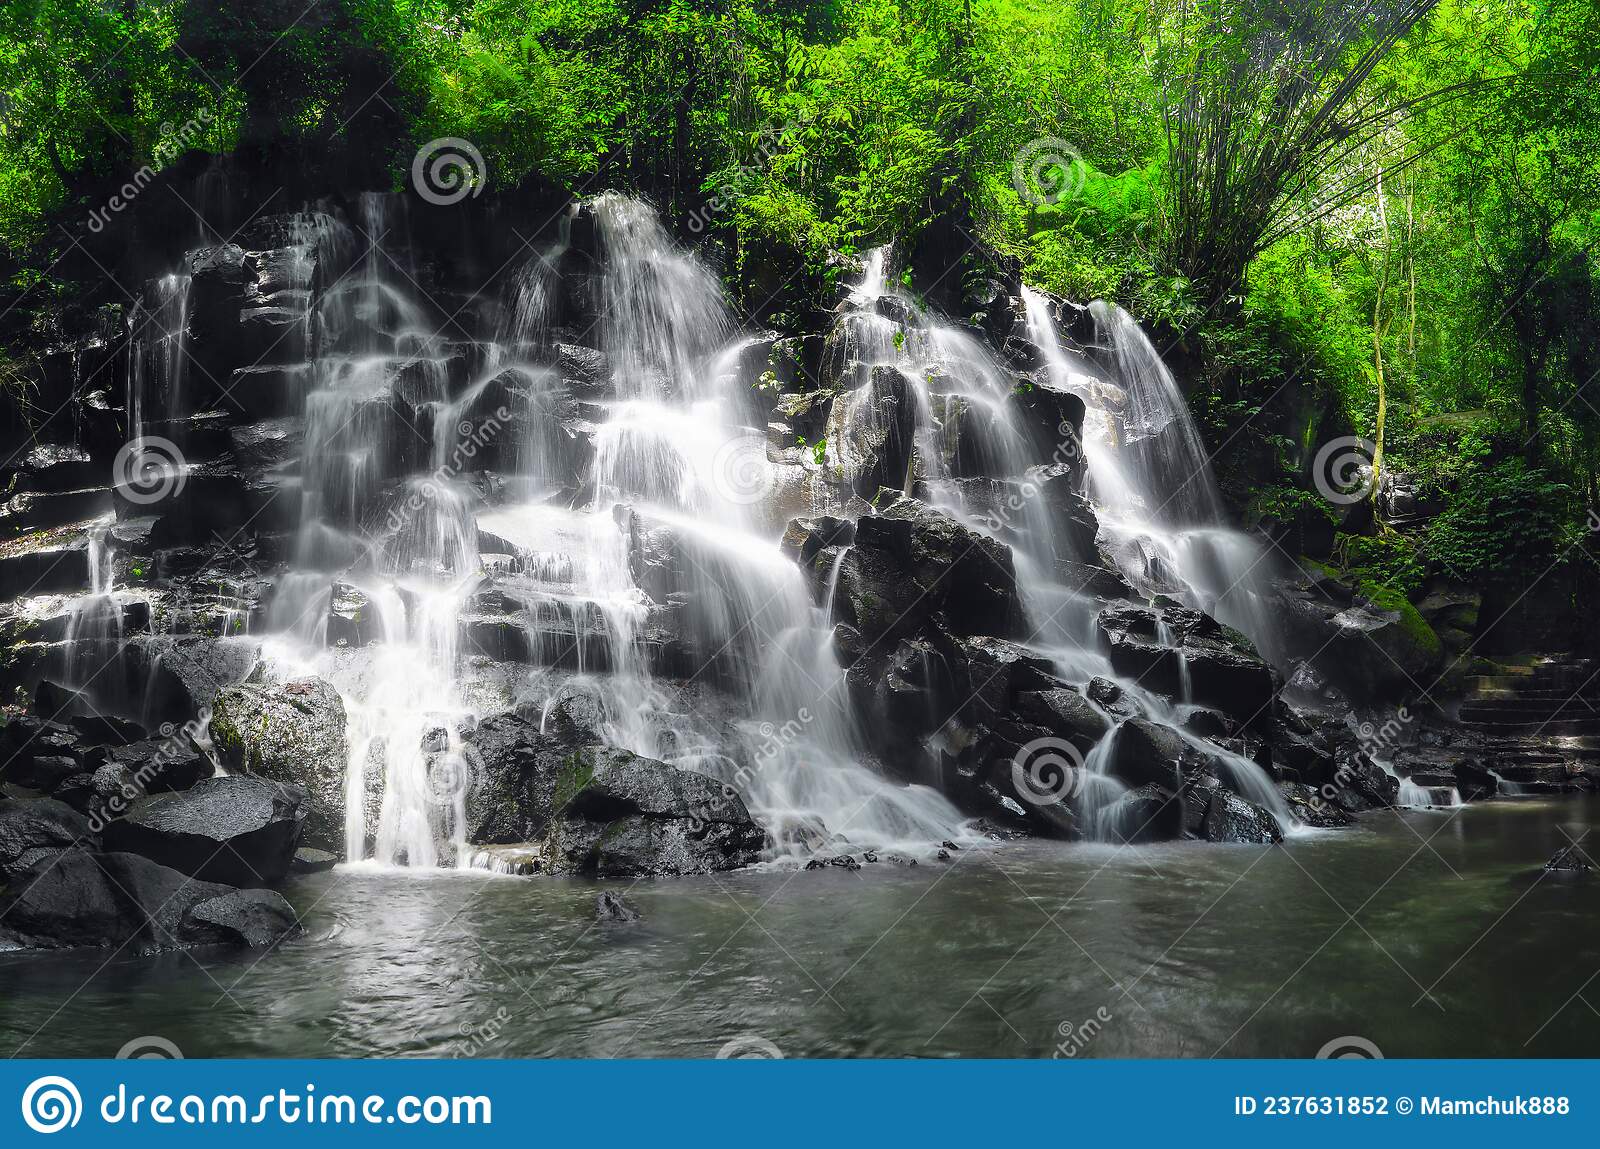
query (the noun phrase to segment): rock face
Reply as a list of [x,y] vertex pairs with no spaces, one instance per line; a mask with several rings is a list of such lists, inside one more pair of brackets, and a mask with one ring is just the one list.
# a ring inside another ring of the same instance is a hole
[[766,843],[766,833],[754,822],[737,792],[706,776],[682,770],[615,748],[575,745],[539,732],[536,725],[511,712],[480,722],[473,736],[474,757],[479,769],[467,798],[469,842],[479,845],[529,844],[535,847],[517,865],[521,872],[571,873],[605,877],[702,873],[741,867],[757,860]]
[[18,875],[41,863],[46,863],[73,849],[93,851],[98,848],[99,840],[85,817],[64,803],[46,798],[33,800],[0,802],[0,884],[9,883]]
[[106,847],[141,854],[183,873],[207,881],[252,887],[276,885],[289,873],[304,816],[305,794],[298,787],[245,776],[231,776],[205,780],[185,792],[140,800],[127,815],[106,828]]
[[[348,758],[346,715],[342,699],[330,684],[317,677],[276,684],[250,682],[221,690],[215,699],[209,726],[212,742],[225,769],[299,787],[306,793],[304,842],[323,849],[341,853],[345,844],[346,773]],[[365,818],[369,833],[375,829],[380,795],[370,795]]]
[[937,615],[952,634],[1013,634],[1020,622],[1015,573],[1009,548],[964,527],[945,514],[913,499],[901,499],[881,514],[861,517],[838,575],[834,616],[853,627],[868,644],[914,632]]
[[136,953],[211,945],[269,946],[300,932],[293,909],[276,892],[261,890],[240,891],[218,884],[196,880],[144,857],[125,853],[94,854],[75,849],[38,863],[14,876],[0,896],[0,950],[109,946],[126,947]]

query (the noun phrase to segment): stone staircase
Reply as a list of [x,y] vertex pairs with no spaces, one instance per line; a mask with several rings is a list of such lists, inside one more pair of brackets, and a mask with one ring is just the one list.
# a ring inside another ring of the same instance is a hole
[[1518,664],[1499,667],[1499,673],[1468,679],[1469,692],[1458,715],[1462,727],[1483,739],[1482,763],[1500,778],[1502,791],[1537,793],[1600,789],[1600,661],[1557,656],[1534,658]]

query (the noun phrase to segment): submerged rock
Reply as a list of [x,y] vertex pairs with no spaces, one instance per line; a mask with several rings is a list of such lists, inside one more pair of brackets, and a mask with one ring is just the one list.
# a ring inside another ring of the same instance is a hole
[[1577,845],[1573,844],[1560,849],[1545,863],[1544,870],[1568,873],[1588,873],[1596,868],[1593,859]]
[[627,923],[639,921],[641,916],[638,910],[617,895],[609,892],[603,892],[596,899],[594,915],[597,920],[603,922]]

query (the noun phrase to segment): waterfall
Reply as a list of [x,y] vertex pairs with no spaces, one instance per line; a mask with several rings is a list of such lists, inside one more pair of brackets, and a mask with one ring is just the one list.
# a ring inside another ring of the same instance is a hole
[[[494,339],[465,348],[448,340],[416,290],[401,218],[389,197],[362,197],[358,229],[327,219],[304,238],[323,283],[308,313],[312,384],[305,403],[301,520],[293,560],[268,605],[266,657],[282,674],[320,673],[342,693],[348,716],[346,859],[419,867],[469,865],[462,790],[440,782],[469,772],[467,733],[486,708],[462,636],[475,625],[524,633],[511,700],[548,723],[557,708],[585,698],[598,718],[596,739],[731,783],[774,838],[774,859],[799,859],[826,845],[912,848],[963,836],[961,814],[933,789],[889,780],[865,765],[825,619],[795,565],[782,554],[764,502],[775,479],[737,362],[750,340],[736,330],[711,269],[676,246],[644,203],[610,193],[572,209],[555,237],[509,277]],[[567,298],[592,291],[607,376],[585,400],[592,419],[593,453],[574,476],[568,387],[552,366]],[[328,647],[327,618],[336,595],[357,594],[376,638],[358,655]],[[669,630],[703,667],[687,681],[656,666]],[[568,261],[578,211],[592,224],[593,260]],[[474,477],[473,457],[495,452],[493,491]],[[365,823],[368,787],[381,790],[376,826]]]
[[[1062,560],[1093,561],[1095,556],[1077,554],[1042,488],[1065,473],[1080,447],[1065,434],[1042,463],[1014,400],[1012,375],[982,343],[895,286],[887,271],[888,250],[873,250],[833,338],[848,349],[847,393],[835,404],[828,431],[828,455],[848,484],[870,497],[870,480],[903,481],[873,474],[860,442],[878,442],[885,431],[910,440],[904,463],[915,491],[971,529],[1010,544],[1029,634],[1026,645],[1051,659],[1060,678],[1082,685],[1095,676],[1117,682],[1133,711],[1177,728],[1186,712],[1188,667],[1179,660],[1184,697],[1174,704],[1114,672],[1097,639],[1095,599],[1063,585],[1056,569]],[[1040,295],[1025,293],[1030,332],[1046,362],[1044,388],[1079,394],[1087,406],[1082,442],[1090,498],[1100,516],[1102,545],[1109,536],[1127,574],[1133,586],[1147,593],[1169,592],[1228,621],[1255,621],[1249,603],[1256,583],[1233,586],[1242,561],[1260,558],[1260,548],[1221,526],[1221,505],[1200,439],[1172,376],[1131,318],[1114,308],[1096,305],[1095,314],[1108,345],[1103,369],[1073,363],[1061,346]],[[1091,702],[1112,728],[1084,759],[1081,822],[1093,836],[1112,836],[1116,801],[1127,789],[1109,774],[1120,717]],[[1249,759],[1178,729],[1179,736],[1202,753],[1228,787],[1272,812],[1287,831],[1296,825],[1285,801],[1263,770]],[[904,389],[909,400],[909,426],[883,427],[885,381]],[[991,475],[1009,492],[996,506]]]
[[183,385],[188,357],[186,347],[191,276],[185,274],[168,274],[155,281],[137,302],[129,317],[130,354],[127,403],[131,437],[142,432],[147,422],[176,419],[187,413],[184,409]]
[[1266,544],[1227,525],[1210,460],[1176,381],[1136,321],[1120,307],[1099,300],[1088,306],[1096,331],[1098,363],[1065,349],[1044,296],[1023,287],[1030,337],[1041,353],[1052,385],[1077,394],[1086,403],[1083,437],[1088,493],[1100,521],[1100,547],[1112,558],[1131,585],[1147,595],[1166,594],[1210,614],[1248,636],[1267,660],[1281,665],[1288,653],[1271,608],[1269,586],[1275,560]]

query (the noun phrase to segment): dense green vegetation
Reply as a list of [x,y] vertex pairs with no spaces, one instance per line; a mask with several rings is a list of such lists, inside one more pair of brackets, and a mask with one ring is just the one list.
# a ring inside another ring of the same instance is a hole
[[[980,247],[958,270],[969,273],[985,253],[1015,262],[1028,281],[1071,298],[1116,297],[1162,332],[1205,424],[1227,492],[1253,515],[1341,517],[1350,531],[1334,555],[1362,579],[1414,593],[1428,574],[1532,579],[1556,560],[1586,563],[1587,508],[1600,499],[1600,295],[1593,256],[1600,241],[1600,11],[1591,0],[718,0],[293,0],[11,0],[0,13],[0,239],[8,253],[7,307],[33,291],[105,191],[182,150],[283,152],[400,183],[417,144],[440,135],[465,137],[484,153],[493,186],[534,178],[576,190],[632,184],[655,198],[681,231],[719,245],[731,284],[747,290],[774,266],[819,273],[832,251],[918,234],[943,219]],[[1422,498],[1448,508],[1414,530],[1371,524],[1310,494],[1316,445],[1338,434],[1373,440],[1381,473],[1406,473]]]

